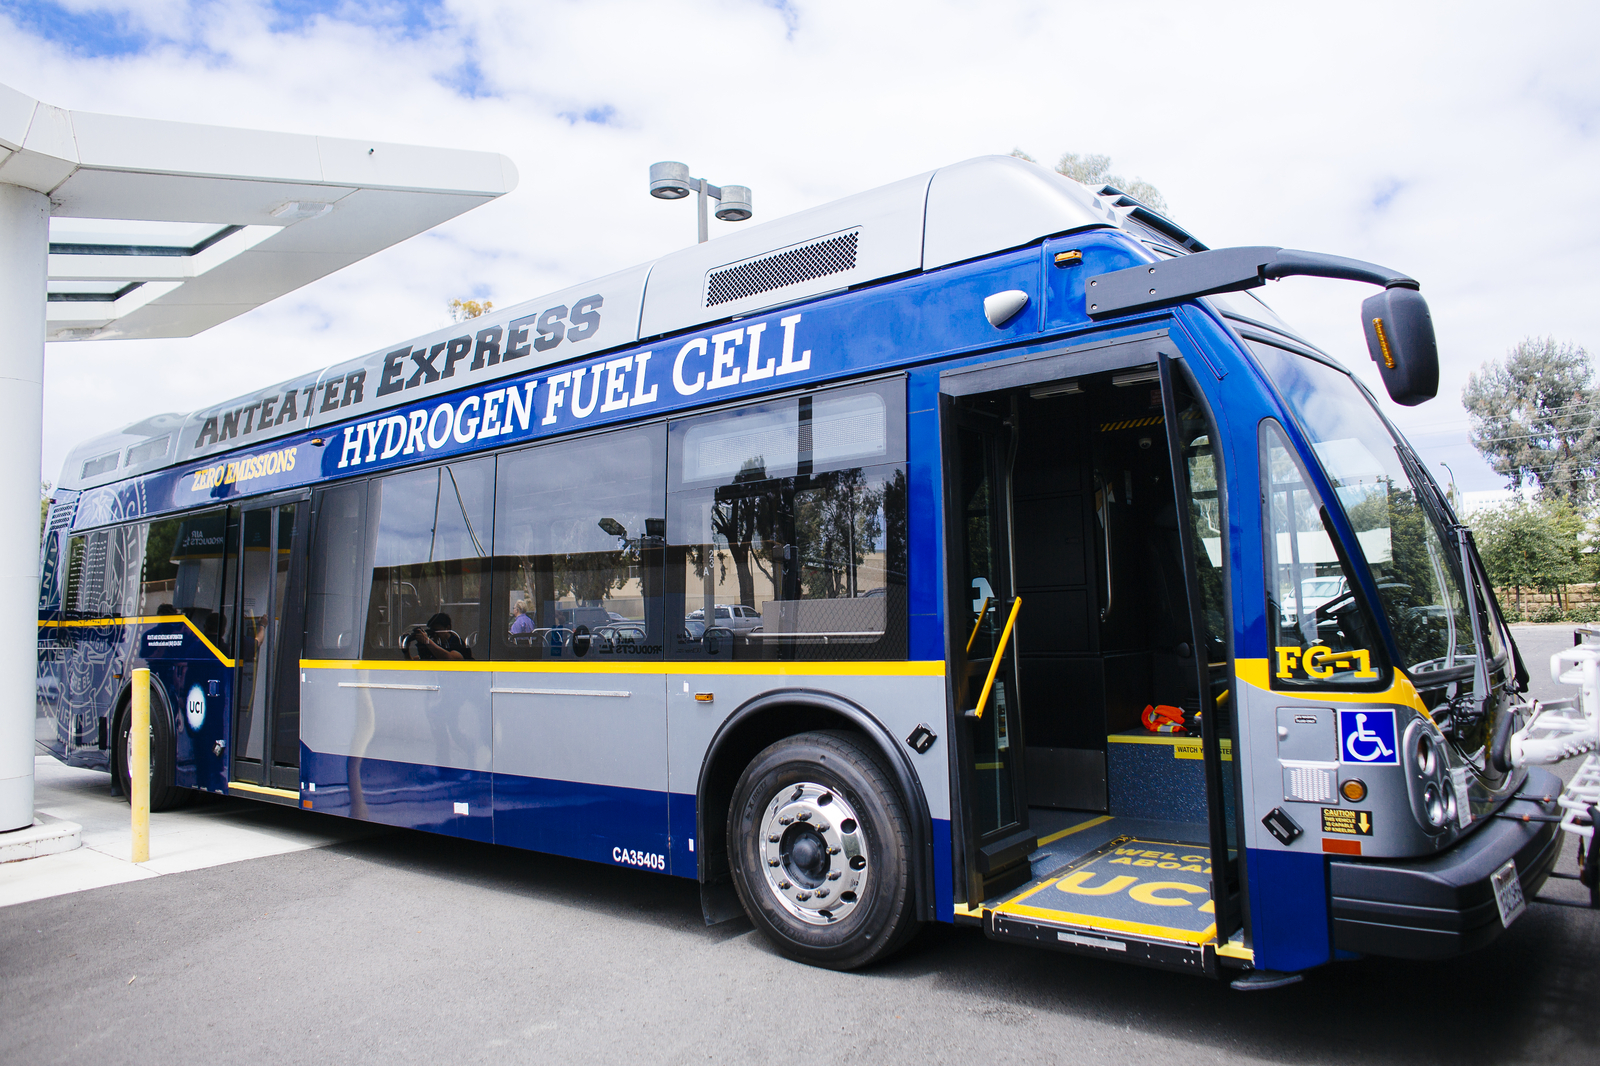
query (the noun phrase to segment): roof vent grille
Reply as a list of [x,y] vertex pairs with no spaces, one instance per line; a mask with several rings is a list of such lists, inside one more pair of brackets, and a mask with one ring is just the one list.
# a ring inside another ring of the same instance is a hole
[[119,464],[121,455],[120,451],[106,454],[86,460],[83,464],[81,476],[86,479],[93,478],[116,469]]
[[851,270],[857,265],[858,229],[708,273],[705,306],[709,308],[818,278]]
[[164,458],[169,450],[170,435],[164,435],[158,438],[153,438],[142,443],[129,448],[127,455],[127,465],[131,467],[141,465],[156,459]]

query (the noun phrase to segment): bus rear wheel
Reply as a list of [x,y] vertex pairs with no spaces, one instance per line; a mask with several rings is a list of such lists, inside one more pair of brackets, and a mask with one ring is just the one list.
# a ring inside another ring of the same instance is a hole
[[813,732],[786,738],[766,748],[749,764],[736,785],[728,823],[729,859],[737,892],[752,922],[782,954],[810,964],[843,971],[867,965],[899,948],[917,929],[910,884],[910,833],[903,802],[877,759],[849,733]]
[[[160,703],[152,699],[150,711],[150,810],[161,811],[185,806],[193,797],[193,791],[175,785],[175,749],[170,717]],[[130,780],[132,708],[130,703],[124,702],[119,708],[115,720],[112,748],[113,771],[118,788],[131,802],[131,784]]]

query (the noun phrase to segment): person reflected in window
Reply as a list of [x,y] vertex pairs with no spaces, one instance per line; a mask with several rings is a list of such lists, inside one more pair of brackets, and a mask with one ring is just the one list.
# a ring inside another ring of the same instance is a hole
[[528,614],[526,600],[517,600],[513,609],[513,618],[509,630],[510,635],[514,636],[531,634],[535,627],[532,619]]
[[451,628],[451,620],[448,614],[441,612],[431,617],[425,627],[416,627],[405,641],[406,658],[414,660],[466,660],[472,658],[471,650]]

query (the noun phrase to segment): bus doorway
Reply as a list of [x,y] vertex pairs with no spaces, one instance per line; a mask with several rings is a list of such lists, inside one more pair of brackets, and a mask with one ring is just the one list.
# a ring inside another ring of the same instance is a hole
[[292,497],[242,509],[234,527],[238,542],[238,585],[235,599],[237,647],[234,687],[230,784],[250,792],[299,801],[299,663],[303,632],[303,589],[310,500]]
[[969,916],[981,916],[989,935],[1180,969],[1210,971],[1218,948],[1242,927],[1238,849],[1234,819],[1229,647],[1225,590],[1225,506],[1211,418],[1180,367],[1149,343],[1097,348],[1072,377],[1064,360],[1048,358],[944,376],[952,688],[962,720],[957,753]]

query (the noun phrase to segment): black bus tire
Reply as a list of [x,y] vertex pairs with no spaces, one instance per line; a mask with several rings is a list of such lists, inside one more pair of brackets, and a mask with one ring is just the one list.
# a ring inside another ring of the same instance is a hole
[[852,970],[883,958],[903,945],[919,928],[912,897],[910,832],[904,803],[874,754],[848,733],[811,732],[779,740],[756,756],[736,784],[728,820],[729,861],[736,889],[747,915],[780,953],[805,963],[838,970]]
[[[192,790],[175,785],[175,746],[170,717],[158,702],[152,698],[150,713],[150,754],[151,760],[150,811],[169,810],[187,805],[193,797]],[[119,708],[115,721],[111,751],[111,759],[117,785],[123,795],[131,801],[131,789],[129,769],[129,751],[132,715],[131,703],[125,701]]]

